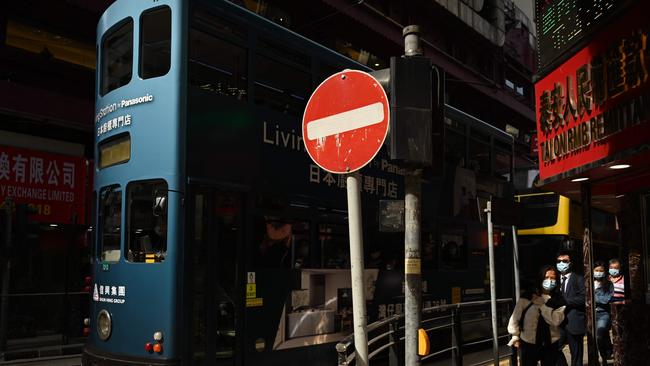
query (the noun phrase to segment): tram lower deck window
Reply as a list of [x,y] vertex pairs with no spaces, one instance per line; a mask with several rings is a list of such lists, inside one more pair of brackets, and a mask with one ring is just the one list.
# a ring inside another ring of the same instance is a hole
[[156,263],[164,261],[167,250],[167,197],[168,187],[166,182],[162,180],[132,181],[127,187],[128,206],[127,215],[127,251],[126,256],[128,261],[139,263]]
[[121,190],[119,186],[111,186],[103,188],[100,192],[100,197],[99,218],[98,222],[100,235],[98,244],[101,261],[111,262],[115,262],[119,261],[121,253],[121,218],[122,202]]

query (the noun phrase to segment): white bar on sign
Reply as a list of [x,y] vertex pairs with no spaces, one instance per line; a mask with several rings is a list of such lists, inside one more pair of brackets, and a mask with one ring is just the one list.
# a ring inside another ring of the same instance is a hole
[[365,127],[379,123],[384,120],[384,108],[382,102],[378,102],[369,105],[333,115],[312,121],[307,124],[307,140],[313,140]]

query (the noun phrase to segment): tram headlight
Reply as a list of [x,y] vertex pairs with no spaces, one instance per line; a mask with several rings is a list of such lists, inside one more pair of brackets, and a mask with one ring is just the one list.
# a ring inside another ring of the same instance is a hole
[[98,335],[101,340],[106,341],[110,337],[112,329],[112,320],[110,314],[105,310],[101,310],[98,315],[97,322],[97,331]]

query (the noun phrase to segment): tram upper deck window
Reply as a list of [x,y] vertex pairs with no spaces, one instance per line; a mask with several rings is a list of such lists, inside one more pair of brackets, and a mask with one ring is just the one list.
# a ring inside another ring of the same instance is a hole
[[130,17],[123,22],[115,26],[107,32],[102,41],[100,52],[100,93],[102,96],[113,90],[129,83],[132,77],[133,55],[133,20]]
[[119,261],[121,252],[121,222],[122,202],[121,190],[119,186],[109,186],[101,189],[100,194],[100,204],[98,218],[99,231],[100,235],[98,244],[101,261],[111,262],[115,262]]
[[202,10],[198,10],[193,13],[192,24],[189,34],[189,83],[205,91],[234,98],[243,101],[247,100],[248,80],[248,49],[240,45],[245,43],[246,37],[246,32],[238,27],[216,16]]
[[143,13],[141,17],[140,40],[140,62],[139,69],[140,77],[144,79],[152,78],[165,75],[170,70],[171,56],[171,9],[167,6],[163,6]]
[[167,250],[167,211],[168,187],[166,182],[162,180],[148,180],[144,181],[131,182],[127,187],[128,208],[127,213],[127,261],[141,263],[156,263],[164,261]]
[[260,41],[260,51],[255,55],[256,59],[254,72],[255,78],[254,92],[256,104],[265,106],[283,113],[296,116],[301,116],[309,97],[312,86],[311,74],[309,72],[309,60],[306,56],[298,54],[287,49],[270,43]]

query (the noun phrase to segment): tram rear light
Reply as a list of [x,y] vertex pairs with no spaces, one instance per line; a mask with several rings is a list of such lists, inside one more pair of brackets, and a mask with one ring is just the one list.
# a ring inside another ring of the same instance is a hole
[[88,327],[84,327],[83,330],[83,336],[85,337],[89,336],[90,330],[90,328]]
[[88,318],[84,318],[84,321],[83,322],[85,326],[89,326],[90,324],[90,319]]
[[157,343],[153,345],[153,351],[157,353],[162,353],[162,345],[159,343]]
[[92,278],[90,276],[86,276],[84,279],[84,281],[86,285],[90,285],[91,284]]
[[146,352],[152,352],[154,348],[153,344],[148,342],[149,343],[146,343],[144,348]]
[[88,285],[84,287],[84,292],[89,293],[91,292],[91,287],[92,286]]

